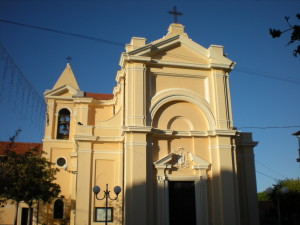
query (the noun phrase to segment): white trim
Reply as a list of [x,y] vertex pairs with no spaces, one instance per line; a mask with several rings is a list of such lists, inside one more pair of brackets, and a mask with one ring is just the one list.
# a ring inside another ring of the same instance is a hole
[[118,151],[104,150],[105,151],[101,150],[93,150],[93,154],[123,154],[123,151]]

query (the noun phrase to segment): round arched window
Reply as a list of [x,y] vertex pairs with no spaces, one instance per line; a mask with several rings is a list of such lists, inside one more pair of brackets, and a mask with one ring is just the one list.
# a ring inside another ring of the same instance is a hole
[[64,108],[60,110],[58,114],[58,118],[57,135],[57,139],[69,139],[70,121],[70,111],[68,109]]
[[62,200],[61,199],[57,199],[54,203],[53,216],[54,219],[63,219],[64,213],[64,204]]

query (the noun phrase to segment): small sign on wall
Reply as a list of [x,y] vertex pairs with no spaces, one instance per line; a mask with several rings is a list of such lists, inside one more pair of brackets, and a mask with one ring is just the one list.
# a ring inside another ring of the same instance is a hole
[[107,222],[113,222],[113,207],[95,207],[95,220],[93,221],[98,222],[105,222],[106,220],[106,211],[107,213]]

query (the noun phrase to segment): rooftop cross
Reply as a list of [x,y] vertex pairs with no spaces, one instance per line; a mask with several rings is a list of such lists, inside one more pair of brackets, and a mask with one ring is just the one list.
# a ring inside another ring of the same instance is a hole
[[67,63],[71,63],[69,62],[73,59],[69,56],[65,58],[67,59]]
[[183,13],[177,11],[177,9],[175,5],[173,8],[173,11],[169,11],[168,13],[172,15],[173,15],[174,19],[174,23],[177,23],[177,17],[183,15]]

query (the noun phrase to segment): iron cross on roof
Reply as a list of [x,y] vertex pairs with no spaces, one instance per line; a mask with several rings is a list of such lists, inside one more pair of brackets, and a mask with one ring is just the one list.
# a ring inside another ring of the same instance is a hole
[[69,63],[69,65],[72,59],[69,55],[67,58],[66,56],[67,63]]
[[177,11],[177,9],[175,5],[173,8],[173,11],[169,11],[168,13],[172,15],[173,15],[174,19],[174,23],[177,23],[177,17],[183,15],[183,13]]

